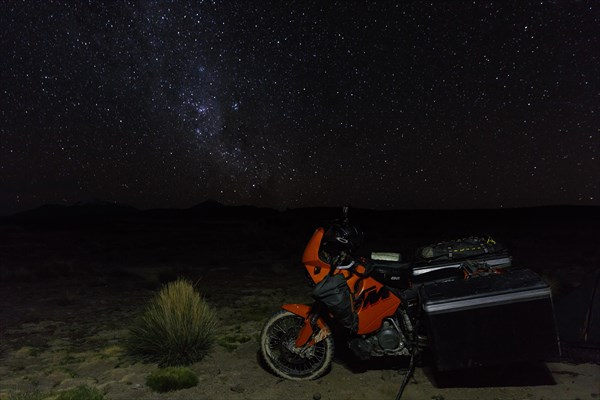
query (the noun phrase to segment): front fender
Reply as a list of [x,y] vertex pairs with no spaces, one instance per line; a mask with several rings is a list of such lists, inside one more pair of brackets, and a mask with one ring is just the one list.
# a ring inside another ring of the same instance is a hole
[[312,307],[304,304],[284,304],[281,308],[294,314],[300,316],[304,318],[308,318],[311,308]]
[[[322,318],[323,317],[317,317],[315,322],[311,323],[312,317],[310,313],[313,307],[303,304],[285,304],[281,308],[301,317],[304,319],[304,323],[297,336],[295,343],[295,347],[302,347],[306,345],[311,346],[323,340],[332,333],[331,331]],[[320,327],[317,335],[314,335],[314,326]]]

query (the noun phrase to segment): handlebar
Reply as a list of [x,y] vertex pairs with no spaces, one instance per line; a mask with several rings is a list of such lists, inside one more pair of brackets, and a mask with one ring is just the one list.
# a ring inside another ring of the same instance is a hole
[[[365,276],[369,276],[372,272],[374,268],[374,264],[370,260],[363,258],[353,258],[347,255],[339,260],[337,256],[332,262],[330,272],[333,276],[334,270],[349,270],[354,273],[358,273],[355,267],[361,265],[365,268],[365,272],[358,274]],[[343,265],[339,263],[345,259],[349,260],[349,264]]]

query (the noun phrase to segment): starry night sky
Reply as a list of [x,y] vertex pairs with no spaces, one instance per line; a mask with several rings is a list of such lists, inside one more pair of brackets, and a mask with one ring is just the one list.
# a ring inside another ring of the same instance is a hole
[[80,200],[110,200],[142,207],[188,207],[210,198],[228,204],[249,204],[276,208],[349,204],[372,208],[489,208],[565,204],[600,205],[600,4],[594,1],[476,1],[395,2],[247,1],[120,1],[3,1],[0,5],[1,86],[0,107],[0,215],[49,203],[74,203]]

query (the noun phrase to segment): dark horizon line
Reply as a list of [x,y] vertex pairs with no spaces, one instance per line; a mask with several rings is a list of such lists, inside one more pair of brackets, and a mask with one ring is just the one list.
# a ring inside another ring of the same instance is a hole
[[445,208],[423,207],[419,208],[409,207],[389,207],[384,208],[370,207],[355,207],[350,204],[328,205],[314,205],[294,207],[286,207],[280,208],[269,206],[262,206],[251,204],[231,204],[223,203],[212,199],[208,199],[187,207],[139,207],[126,203],[116,201],[108,200],[79,201],[72,203],[60,203],[54,202],[44,203],[38,206],[14,212],[0,210],[0,217],[12,217],[17,216],[35,211],[44,207],[60,207],[65,209],[75,207],[86,207],[103,206],[129,208],[139,212],[164,211],[187,211],[196,208],[209,207],[235,208],[248,207],[263,210],[271,210],[279,212],[312,209],[334,209],[348,206],[352,209],[359,210],[381,212],[408,211],[483,211],[518,210],[552,208],[600,208],[600,204],[547,204],[515,206],[485,207],[466,207],[462,208],[452,207]]

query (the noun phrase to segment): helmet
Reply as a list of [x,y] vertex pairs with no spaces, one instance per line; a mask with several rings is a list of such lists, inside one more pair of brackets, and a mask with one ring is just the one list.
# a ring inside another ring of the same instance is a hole
[[332,224],[323,236],[322,245],[331,253],[338,253],[342,251],[349,253],[356,248],[362,243],[363,235],[357,228],[348,224]]

